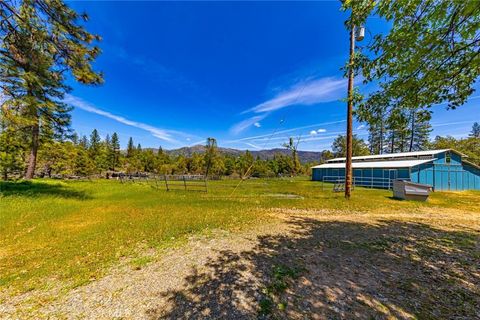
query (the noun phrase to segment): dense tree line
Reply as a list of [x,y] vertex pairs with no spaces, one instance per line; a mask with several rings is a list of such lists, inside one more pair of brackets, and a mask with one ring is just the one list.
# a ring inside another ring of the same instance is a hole
[[[130,137],[125,150],[121,150],[118,134],[114,133],[102,138],[96,129],[91,132],[90,137],[73,134],[67,139],[45,139],[39,148],[36,177],[106,177],[119,172],[128,174],[139,173],[166,174],[199,174],[211,176],[252,177],[264,177],[287,176],[310,174],[311,165],[324,162],[335,157],[344,157],[346,149],[345,136],[340,135],[332,142],[332,150],[322,150],[316,163],[301,164],[298,158],[297,146],[292,138],[283,146],[290,151],[290,155],[276,154],[270,159],[255,158],[248,150],[239,156],[219,152],[215,138],[208,138],[203,151],[190,155],[173,155],[162,149],[143,148]],[[28,164],[29,142],[23,139],[23,132],[0,126],[0,172],[3,179],[24,177]],[[464,138],[444,137],[437,136],[433,141],[429,141],[419,150],[452,148],[467,155],[469,161],[480,165],[480,124],[474,123],[470,135]],[[364,140],[354,136],[353,143],[353,156],[375,154]]]
[[[467,160],[475,164],[480,165],[480,124],[476,121],[472,126],[471,132],[467,137],[457,138],[450,136],[436,136],[432,141],[427,133],[422,139],[422,144],[413,149],[412,151],[430,150],[437,149],[453,149],[459,151],[467,156]],[[320,161],[323,162],[334,157],[344,157],[346,153],[346,139],[344,135],[339,135],[334,140],[332,144],[332,153],[328,150],[323,151]],[[359,156],[373,154],[381,154],[371,143],[371,138],[372,132],[370,132],[368,143],[354,135],[353,138],[353,156]],[[388,149],[390,146],[386,140],[384,147],[384,153],[392,153]],[[409,151],[411,150],[400,149],[398,150],[394,150],[394,152]]]
[[356,108],[355,113],[357,120],[366,123],[368,128],[369,134],[368,140],[370,151],[373,154],[404,152],[409,152],[423,150],[428,147],[430,131],[432,131],[430,123],[431,115],[431,111],[425,108],[417,107],[405,108],[393,107],[389,107],[378,105],[374,106],[365,104],[361,104]]
[[[363,139],[358,138],[356,135],[353,135],[352,140],[352,156],[362,156],[371,154],[368,146]],[[332,158],[335,157],[345,157],[346,151],[346,137],[343,135],[338,135],[334,140],[332,144],[332,149],[333,153],[331,154]],[[327,151],[323,151],[322,155],[328,155]]]
[[[267,160],[254,157],[248,150],[239,156],[219,153],[215,139],[209,137],[203,153],[195,153],[191,156],[179,155],[174,156],[165,151],[161,147],[157,150],[150,148],[144,148],[139,144],[135,144],[131,137],[128,141],[126,150],[121,151],[119,138],[116,132],[102,139],[95,128],[89,137],[73,134],[69,139],[54,139],[47,141],[43,141],[39,149],[36,176],[41,177],[82,177],[91,176],[104,177],[111,176],[114,172],[133,173],[174,174],[206,174],[210,176],[255,177],[278,176],[289,176],[308,173],[310,165],[301,165],[295,148],[291,149],[291,155],[278,154]],[[4,179],[11,177],[24,177],[28,163],[28,144],[23,141],[20,136],[9,129],[5,129],[0,132],[0,171]]]
[[480,126],[476,121],[472,127],[471,133],[468,137],[462,138],[455,138],[451,136],[442,137],[437,135],[434,140],[429,143],[429,149],[454,149],[466,155],[467,156],[466,160],[480,166]]

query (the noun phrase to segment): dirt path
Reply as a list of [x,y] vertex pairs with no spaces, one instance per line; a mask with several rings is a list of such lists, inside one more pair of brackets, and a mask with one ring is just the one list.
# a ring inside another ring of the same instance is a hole
[[258,318],[327,319],[335,318],[392,319],[432,318],[439,319],[467,319],[480,318],[480,213],[437,212],[409,213],[394,215],[330,215],[317,212],[274,210],[275,222],[235,233],[218,232],[208,237],[192,237],[184,246],[155,254],[156,260],[138,269],[126,264],[102,279],[73,290],[58,300],[45,300],[38,308],[38,297],[31,304],[22,296],[0,307],[0,314],[29,318],[76,318],[173,319],[247,319]]

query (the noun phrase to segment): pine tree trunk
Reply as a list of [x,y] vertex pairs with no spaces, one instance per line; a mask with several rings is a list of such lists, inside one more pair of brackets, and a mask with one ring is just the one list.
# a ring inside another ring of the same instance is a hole
[[115,172],[116,165],[117,161],[117,155],[115,150],[114,148],[113,155],[113,160],[112,167],[112,171]]
[[27,170],[25,175],[25,179],[29,180],[33,178],[35,173],[39,143],[39,127],[38,118],[37,116],[36,122],[32,127],[31,137],[32,139],[30,153],[29,157]]
[[392,131],[391,147],[391,152],[389,153],[394,153],[395,136],[395,131]]
[[381,122],[380,127],[380,134],[379,145],[380,143],[379,148],[379,154],[383,154],[383,145],[384,131],[384,127],[383,122]]
[[411,124],[411,133],[410,142],[409,151],[412,152],[413,150],[414,139],[415,133],[415,111],[412,111]]

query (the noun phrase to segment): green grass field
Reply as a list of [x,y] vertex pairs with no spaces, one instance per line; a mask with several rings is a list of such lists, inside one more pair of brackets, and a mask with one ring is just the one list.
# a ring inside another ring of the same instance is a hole
[[[273,219],[272,208],[313,209],[323,210],[327,216],[330,212],[337,214],[354,215],[358,213],[380,213],[394,216],[399,212],[415,212],[427,208],[439,208],[477,212],[480,201],[480,192],[444,193],[434,193],[427,203],[398,201],[390,198],[392,192],[385,190],[356,189],[352,200],[345,201],[342,194],[333,193],[330,186],[323,188],[321,183],[309,181],[305,178],[291,179],[251,180],[243,182],[235,193],[231,194],[238,181],[229,180],[209,182],[209,192],[165,191],[163,184],[158,189],[147,183],[135,183],[123,184],[114,180],[82,181],[57,181],[39,180],[31,182],[2,183],[0,195],[0,291],[5,289],[14,294],[36,289],[45,289],[60,282],[70,289],[100,277],[123,258],[137,258],[137,253],[149,248],[159,248],[180,243],[189,235],[196,233],[207,233],[213,229],[233,230]],[[139,258],[137,263],[149,263]]]

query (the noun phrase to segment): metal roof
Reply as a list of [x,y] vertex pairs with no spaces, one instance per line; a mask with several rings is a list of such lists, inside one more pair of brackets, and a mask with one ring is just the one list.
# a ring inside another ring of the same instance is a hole
[[[410,160],[388,161],[382,161],[360,162],[353,162],[352,165],[353,169],[360,168],[409,168],[426,163],[431,162],[436,159],[432,159],[420,160]],[[312,167],[312,169],[317,168],[345,168],[345,163],[324,163],[326,164],[319,165]]]
[[[407,152],[388,154],[371,155],[365,156],[358,156],[352,157],[352,160],[359,160],[380,159],[386,159],[404,157],[428,156],[431,156],[448,151],[452,151],[462,155],[462,154],[455,151],[456,150],[448,149],[440,149],[438,150],[419,151],[413,152]],[[344,157],[340,158],[335,158],[327,161],[328,163],[331,162],[344,161],[347,159]]]

